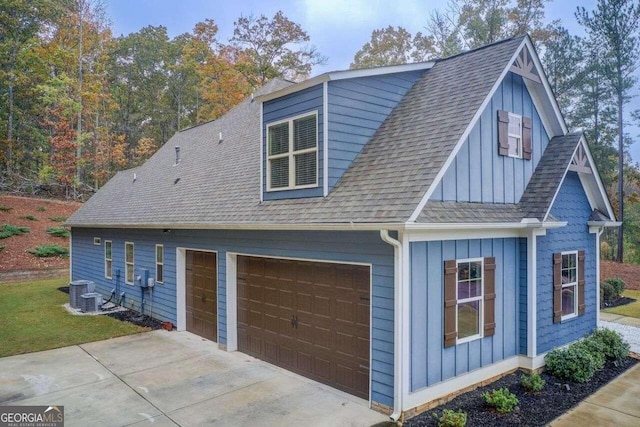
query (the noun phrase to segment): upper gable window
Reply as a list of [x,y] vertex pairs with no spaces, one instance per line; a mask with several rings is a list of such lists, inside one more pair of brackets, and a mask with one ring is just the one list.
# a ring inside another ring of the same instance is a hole
[[499,155],[525,159],[527,160],[531,159],[532,122],[530,117],[526,117],[510,112],[498,110],[498,139]]
[[267,125],[267,191],[317,187],[318,152],[317,113],[312,113]]

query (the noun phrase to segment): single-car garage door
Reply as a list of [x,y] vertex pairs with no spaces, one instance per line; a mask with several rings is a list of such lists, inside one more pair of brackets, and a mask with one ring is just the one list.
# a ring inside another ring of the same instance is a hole
[[237,262],[238,304],[238,350],[355,395],[365,398],[369,396],[370,320],[370,272],[368,266],[351,265],[238,256]]
[[186,250],[186,326],[187,330],[210,340],[217,341],[217,266],[216,253]]

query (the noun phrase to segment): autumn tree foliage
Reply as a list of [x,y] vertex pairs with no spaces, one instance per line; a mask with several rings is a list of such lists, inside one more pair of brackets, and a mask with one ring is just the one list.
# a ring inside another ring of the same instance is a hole
[[49,144],[51,148],[51,153],[49,158],[49,162],[55,173],[56,180],[68,188],[74,185],[76,168],[76,134],[69,121],[64,116],[63,106],[60,106],[49,112],[49,118],[45,121],[45,125],[50,128]]

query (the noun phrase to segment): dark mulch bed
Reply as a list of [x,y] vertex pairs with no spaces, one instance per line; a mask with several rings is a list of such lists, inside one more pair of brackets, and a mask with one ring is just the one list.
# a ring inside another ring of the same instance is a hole
[[[544,426],[561,415],[638,362],[638,360],[628,357],[616,364],[610,361],[587,383],[582,384],[558,379],[546,373],[541,374],[546,382],[545,388],[539,394],[532,394],[527,392],[520,383],[523,372],[519,371],[514,372],[491,384],[461,395],[449,402],[408,420],[402,426],[437,426],[438,422],[434,414],[440,415],[443,409],[464,410],[468,415],[467,426]],[[502,415],[490,409],[485,403],[481,393],[505,387],[519,398],[519,411]]]
[[620,297],[612,300],[608,302],[601,302],[601,309],[608,308],[616,307],[632,303],[637,301],[636,299],[628,297],[624,297]]
[[63,287],[58,287],[57,289],[62,292],[68,294],[69,294],[69,286],[65,286]]
[[105,314],[105,315],[116,319],[122,321],[126,321],[142,327],[147,327],[153,330],[162,329],[163,322],[146,315],[141,315],[140,313],[130,310],[125,310],[127,311],[122,311],[110,313]]

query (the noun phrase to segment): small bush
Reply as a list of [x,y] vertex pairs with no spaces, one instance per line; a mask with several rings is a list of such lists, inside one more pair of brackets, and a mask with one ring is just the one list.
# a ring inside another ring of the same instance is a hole
[[602,343],[605,357],[610,360],[620,360],[628,356],[630,346],[617,331],[605,328],[601,328],[596,330],[590,337],[591,340]]
[[51,235],[57,237],[61,237],[66,238],[70,236],[70,232],[66,229],[62,227],[50,227],[46,229],[46,232]]
[[67,220],[67,217],[63,216],[52,216],[54,217],[49,217],[50,220],[56,222],[63,222]]
[[5,249],[5,245],[0,245],[0,252],[1,252]]
[[[613,287],[615,294],[615,295],[619,297],[621,295],[625,288],[625,283],[622,279],[615,277],[616,278],[612,278],[606,279],[603,283],[605,283],[609,284]],[[602,286],[602,282],[601,285]]]
[[4,206],[5,205],[0,205],[0,211],[7,212],[13,209],[12,207]]
[[449,409],[444,409],[441,416],[439,416],[436,414],[432,415],[438,420],[438,427],[465,427],[467,423],[467,413],[461,410],[456,411]]
[[46,208],[43,206],[39,206],[38,208],[37,206],[37,211],[42,212],[46,211]]
[[38,219],[34,216],[29,214],[29,215],[22,216],[21,218],[26,219],[32,221],[38,221]]
[[523,375],[521,378],[521,384],[527,391],[535,393],[540,392],[544,387],[546,383],[544,379],[542,378],[540,374],[536,373],[532,373],[531,375]]
[[591,354],[586,348],[578,346],[572,345],[566,348],[557,348],[550,351],[545,357],[546,368],[549,373],[559,378],[570,380],[576,382],[583,383],[588,381],[592,378],[596,371],[596,362]]
[[26,251],[38,257],[54,257],[58,256],[64,258],[68,257],[69,253],[69,249],[56,245],[40,245],[34,249]]
[[601,303],[609,304],[614,298],[615,296],[615,291],[614,286],[607,282],[602,282],[600,288],[600,297]]
[[29,232],[29,228],[27,227],[16,226],[8,224],[4,224],[0,230],[0,239],[3,239],[17,235],[25,234]]
[[483,397],[486,403],[497,410],[500,413],[509,413],[516,409],[519,402],[517,396],[509,391],[507,387],[504,388],[483,393]]
[[597,371],[603,368],[606,361],[605,354],[605,350],[603,345],[600,341],[593,340],[588,336],[583,339],[573,344],[574,347],[586,350],[592,357],[595,363],[596,372]]

